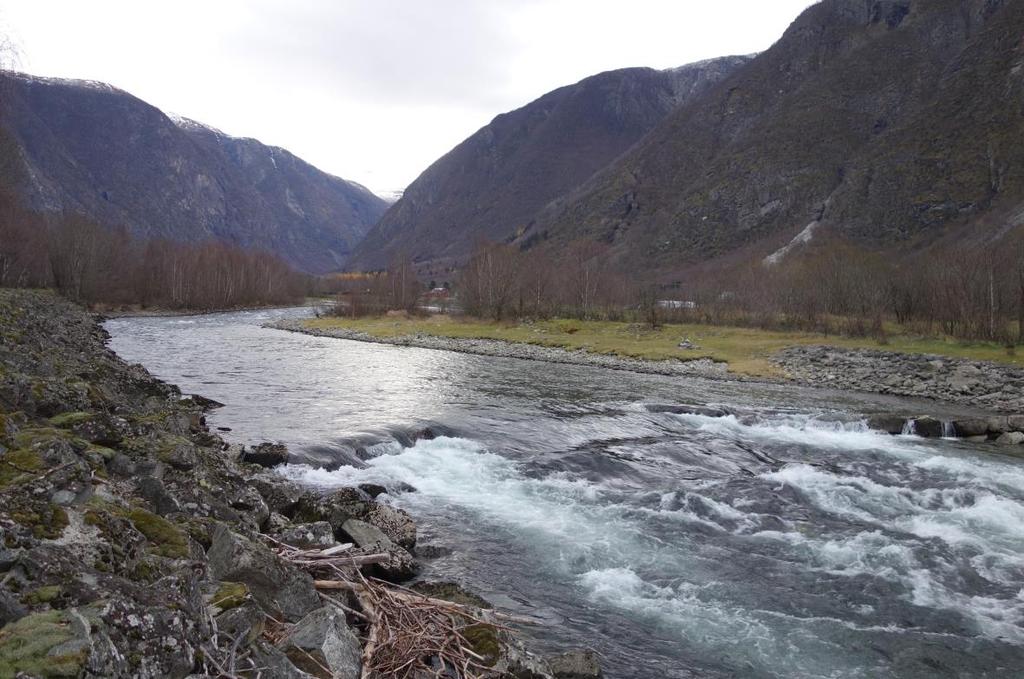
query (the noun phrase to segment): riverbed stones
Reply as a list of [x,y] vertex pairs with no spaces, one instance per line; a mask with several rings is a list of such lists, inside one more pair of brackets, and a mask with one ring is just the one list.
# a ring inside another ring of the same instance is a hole
[[279,612],[283,620],[296,621],[321,605],[310,576],[278,558],[269,548],[232,531],[225,525],[219,523],[213,531],[211,547],[207,554],[211,572],[217,579],[243,583],[247,586],[255,599],[265,609]]
[[890,351],[824,346],[790,346],[771,357],[795,382],[815,386],[941,400],[1010,413],[1019,413],[1024,402],[1024,369],[1000,363],[959,359],[927,354],[908,354]]
[[344,614],[332,607],[323,607],[307,615],[294,626],[278,646],[296,667],[315,677],[324,677],[328,679],[359,679],[361,672],[361,647],[359,641],[346,622]]

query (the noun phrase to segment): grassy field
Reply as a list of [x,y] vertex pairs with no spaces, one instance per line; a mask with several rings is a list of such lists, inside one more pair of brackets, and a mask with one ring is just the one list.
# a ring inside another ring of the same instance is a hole
[[[778,368],[766,359],[781,348],[796,345],[825,344],[851,348],[868,348],[909,353],[933,353],[952,357],[994,361],[1024,366],[1024,355],[1011,357],[1003,346],[993,343],[964,343],[945,338],[924,338],[898,334],[890,336],[884,345],[871,338],[855,338],[809,333],[768,331],[746,328],[689,324],[673,324],[654,330],[623,322],[560,320],[541,321],[528,324],[491,322],[438,315],[423,318],[384,317],[352,319],[344,318],[322,318],[308,320],[307,325],[316,328],[342,328],[360,331],[379,337],[390,337],[420,333],[445,337],[495,339],[655,360],[707,358],[727,362],[731,371],[752,376],[773,376],[779,374]],[[699,346],[696,350],[682,350],[676,346],[684,337]]]

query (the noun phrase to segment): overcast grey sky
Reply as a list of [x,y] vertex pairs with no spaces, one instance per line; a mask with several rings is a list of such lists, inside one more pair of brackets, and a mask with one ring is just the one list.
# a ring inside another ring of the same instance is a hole
[[773,43],[810,0],[295,0],[181,0],[171,3],[130,0],[0,0],[0,29],[11,35],[21,51],[21,70],[40,75],[101,80],[122,88],[164,110],[202,121],[237,136],[249,136],[284,147],[325,170],[362,183],[380,193],[402,189],[439,156],[501,112],[516,108],[555,88],[605,70],[630,66],[671,67],[710,57],[761,51]]

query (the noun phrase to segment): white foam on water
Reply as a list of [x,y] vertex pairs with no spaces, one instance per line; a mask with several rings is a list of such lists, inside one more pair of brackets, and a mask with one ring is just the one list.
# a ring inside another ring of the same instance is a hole
[[[978,575],[996,585],[1015,587],[1024,573],[1024,505],[1014,499],[971,488],[929,488],[917,490],[880,484],[866,478],[836,474],[805,465],[794,464],[761,476],[766,482],[792,485],[808,497],[815,506],[827,512],[878,526],[879,530],[863,532],[852,538],[823,540],[775,533],[761,533],[761,537],[783,540],[812,552],[806,557],[812,563],[851,575],[866,573],[904,583],[911,604],[957,611],[967,616],[984,636],[1024,642],[1024,604],[1019,597],[976,596],[957,591],[958,568],[972,567]],[[913,547],[923,547],[925,539],[945,542],[952,550],[935,554],[938,564],[927,568],[916,558]],[[896,537],[902,533],[915,536],[919,541]]]
[[731,415],[720,417],[686,414],[671,415],[698,430],[726,438],[755,441],[759,440],[787,444],[854,451],[867,451],[899,449],[914,450],[912,441],[893,436],[870,429],[864,421],[847,422],[821,419],[813,415],[801,414],[780,415],[748,422]]

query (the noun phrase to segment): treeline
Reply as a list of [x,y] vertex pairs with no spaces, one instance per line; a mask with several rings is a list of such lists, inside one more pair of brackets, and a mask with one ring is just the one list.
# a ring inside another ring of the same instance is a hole
[[557,261],[546,252],[524,251],[509,245],[480,245],[463,269],[457,285],[458,300],[465,314],[499,320],[560,316],[585,319],[633,320],[655,326],[668,321],[724,324],[884,338],[894,323],[905,331],[926,335],[944,334],[962,339],[1024,344],[1024,232],[1017,232],[992,243],[938,246],[899,260],[834,239],[822,239],[773,265],[757,259],[697,274],[671,284],[646,284],[612,271],[607,247],[592,243],[574,243]]
[[124,229],[110,229],[77,215],[44,215],[24,209],[9,197],[0,196],[0,285],[20,287],[54,287],[71,299],[93,305],[132,305],[187,310],[206,310],[258,305],[292,303],[305,295],[310,283],[309,278],[295,272],[279,258],[270,254],[212,241],[199,244],[185,244],[164,240],[142,240],[131,236]]

